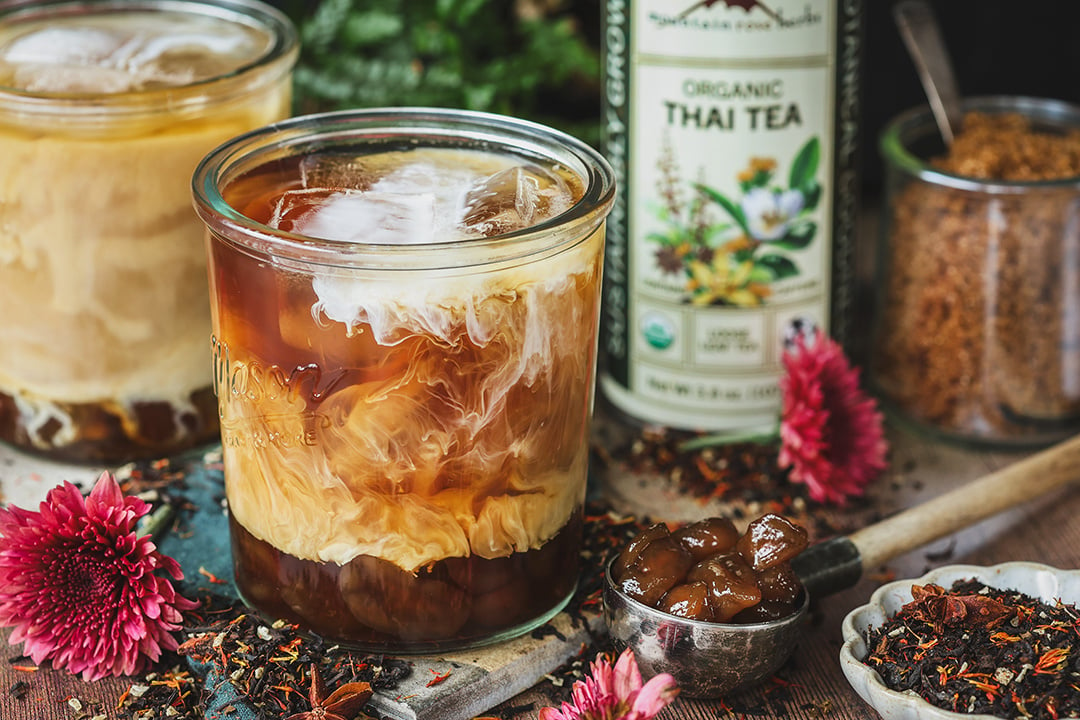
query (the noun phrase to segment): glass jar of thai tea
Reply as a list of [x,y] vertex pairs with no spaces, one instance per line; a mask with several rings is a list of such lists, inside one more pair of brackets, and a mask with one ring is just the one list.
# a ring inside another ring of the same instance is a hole
[[194,176],[195,204],[208,227],[211,297],[225,472],[237,585],[245,601],[272,617],[284,617],[329,638],[373,650],[430,652],[485,644],[520,634],[546,621],[564,607],[576,587],[582,531],[598,324],[604,224],[613,196],[612,170],[594,149],[544,126],[498,116],[452,111],[395,108],[300,117],[231,141],[210,154]]
[[189,184],[194,167],[207,152],[230,137],[289,115],[292,69],[297,52],[296,30],[278,10],[251,0],[82,0],[0,3],[0,337],[0,439],[34,453],[65,461],[109,463],[169,455],[216,439],[217,411],[211,388],[210,325],[202,224],[191,208]]

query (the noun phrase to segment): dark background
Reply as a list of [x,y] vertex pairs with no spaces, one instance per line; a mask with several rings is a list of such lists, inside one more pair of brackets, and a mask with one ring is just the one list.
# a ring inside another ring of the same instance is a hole
[[[953,62],[960,91],[965,95],[988,95],[1003,94],[1055,98],[1080,104],[1080,0],[938,0],[932,3]],[[864,96],[863,185],[871,197],[881,190],[881,164],[876,147],[877,136],[890,117],[902,110],[926,102],[920,83],[891,16],[892,2],[864,0],[866,11],[866,40]]]
[[[296,112],[387,104],[444,105],[512,114],[552,124],[592,142],[598,141],[600,17],[607,0],[488,0],[487,4],[456,0],[270,0],[294,18],[306,40],[296,78],[301,101]],[[1017,94],[1080,102],[1080,0],[931,0],[954,64],[961,92],[968,95]],[[916,74],[891,16],[893,0],[861,0],[865,15],[862,164],[864,193],[873,198],[881,189],[881,164],[876,147],[877,137],[890,116],[926,101]],[[459,75],[459,87],[429,84],[413,89],[391,79],[385,68],[394,67],[407,75],[410,62],[435,72],[427,77]],[[403,19],[399,36],[357,39],[356,28],[376,27],[373,14],[378,11]],[[553,33],[523,30],[523,17],[542,18],[548,28],[570,21],[575,39],[565,44]],[[483,102],[474,103],[466,90],[488,82],[498,89]],[[507,59],[520,63],[501,74],[484,72]],[[319,10],[335,7],[338,19],[312,20]],[[359,56],[371,61],[361,67],[348,67]],[[809,6],[823,5],[826,0],[805,0]],[[531,68],[537,77],[522,77]],[[329,38],[319,46],[318,37]]]

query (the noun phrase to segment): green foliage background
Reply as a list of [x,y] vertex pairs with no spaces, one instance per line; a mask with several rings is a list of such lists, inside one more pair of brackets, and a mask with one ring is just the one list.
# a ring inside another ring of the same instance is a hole
[[320,0],[279,0],[274,3],[291,17],[300,30],[302,50],[295,72],[296,114],[360,107],[397,106],[452,107],[501,113],[547,123],[596,145],[599,138],[599,0]]

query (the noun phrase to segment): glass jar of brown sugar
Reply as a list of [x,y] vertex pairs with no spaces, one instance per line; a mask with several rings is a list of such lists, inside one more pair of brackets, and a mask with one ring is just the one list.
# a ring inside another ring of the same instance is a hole
[[1036,446],[1055,441],[1080,430],[1080,108],[1056,101],[1019,97],[988,97],[967,100],[963,125],[952,147],[945,149],[929,110],[913,110],[899,116],[884,130],[879,145],[886,164],[886,191],[878,250],[873,344],[870,353],[870,377],[875,391],[894,417],[929,430],[939,437],[985,445]]

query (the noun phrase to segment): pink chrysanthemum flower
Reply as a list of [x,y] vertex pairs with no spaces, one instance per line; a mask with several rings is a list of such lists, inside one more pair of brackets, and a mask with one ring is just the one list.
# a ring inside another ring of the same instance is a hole
[[69,481],[52,489],[36,513],[14,506],[0,510],[0,626],[14,627],[8,642],[24,644],[24,650],[37,664],[49,660],[55,668],[64,668],[88,681],[111,675],[129,675],[142,671],[165,650],[175,650],[178,642],[170,633],[179,628],[183,612],[198,605],[176,593],[170,581],[155,574],[159,570],[178,580],[183,578],[178,562],[158,552],[150,536],[136,537],[135,523],[150,510],[139,498],[125,497],[112,474],[103,473],[86,499]]
[[822,333],[814,332],[807,338],[800,334],[782,358],[787,373],[781,380],[782,398],[780,467],[791,467],[790,480],[807,484],[811,499],[843,505],[848,497],[861,495],[867,484],[885,468],[888,446],[883,434],[883,419],[873,398],[866,396],[859,388],[859,369],[851,367],[840,346]]
[[678,695],[679,690],[672,675],[664,673],[657,675],[644,684],[634,654],[629,648],[622,652],[614,667],[603,657],[597,657],[591,665],[591,677],[575,682],[571,691],[572,703],[562,703],[560,710],[546,706],[540,710],[539,720],[651,720]]

